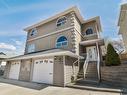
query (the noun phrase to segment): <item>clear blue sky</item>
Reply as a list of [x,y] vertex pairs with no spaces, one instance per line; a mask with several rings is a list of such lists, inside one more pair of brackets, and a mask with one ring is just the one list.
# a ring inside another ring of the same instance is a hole
[[101,21],[103,32],[103,37],[109,37],[115,39],[119,36],[117,34],[118,30],[117,25],[119,13],[119,8],[121,3],[125,3],[127,0],[0,0],[0,51],[2,51],[10,55],[20,54],[23,53],[26,38],[26,34],[23,30],[26,26],[30,25],[39,21],[47,18],[55,14],[56,13],[60,12],[72,6],[77,5],[80,10],[82,15],[83,15],[84,19],[88,19],[96,16],[100,16],[101,17]]

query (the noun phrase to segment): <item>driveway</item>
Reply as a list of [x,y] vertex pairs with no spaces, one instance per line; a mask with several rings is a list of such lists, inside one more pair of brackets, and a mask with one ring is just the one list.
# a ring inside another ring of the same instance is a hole
[[125,94],[107,92],[93,91],[87,90],[83,90],[71,88],[64,87],[66,88],[60,87],[52,86],[44,84],[41,84],[26,82],[14,80],[12,80],[1,78],[0,79],[0,95],[127,95]]
[[82,90],[70,88],[64,88],[60,87],[48,86],[40,90],[38,90],[22,87],[13,85],[4,83],[0,83],[0,95],[126,95],[124,94],[115,93],[105,92],[92,91],[88,90]]

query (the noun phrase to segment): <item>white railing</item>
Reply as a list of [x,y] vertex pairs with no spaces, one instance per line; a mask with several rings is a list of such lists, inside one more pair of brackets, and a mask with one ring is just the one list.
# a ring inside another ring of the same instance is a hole
[[84,37],[96,36],[97,35],[98,37],[98,34],[96,33],[92,33],[94,34],[84,35]]
[[100,57],[99,50],[98,43],[96,43],[97,47],[97,68],[98,78],[100,82]]
[[86,55],[86,60],[85,60],[83,68],[84,72],[84,79],[86,74],[86,73],[89,61],[88,54],[87,52]]
[[79,60],[80,59],[76,60],[73,64],[72,69],[73,73],[72,71],[74,77],[75,75],[75,62],[76,64]]

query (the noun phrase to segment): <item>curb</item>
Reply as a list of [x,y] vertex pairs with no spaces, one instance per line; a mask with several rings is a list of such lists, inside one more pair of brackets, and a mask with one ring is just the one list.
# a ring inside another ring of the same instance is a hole
[[104,88],[94,87],[85,86],[73,85],[67,85],[66,87],[78,89],[87,90],[97,91],[106,92],[111,92],[118,93],[122,93],[125,92],[119,89],[114,89],[110,88],[112,89],[108,88]]

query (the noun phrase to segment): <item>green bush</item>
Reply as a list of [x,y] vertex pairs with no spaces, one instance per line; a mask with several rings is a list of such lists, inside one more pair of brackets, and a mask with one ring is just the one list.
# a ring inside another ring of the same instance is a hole
[[106,62],[105,60],[106,66],[116,66],[121,64],[119,56],[113,47],[112,44],[109,43],[107,47]]

